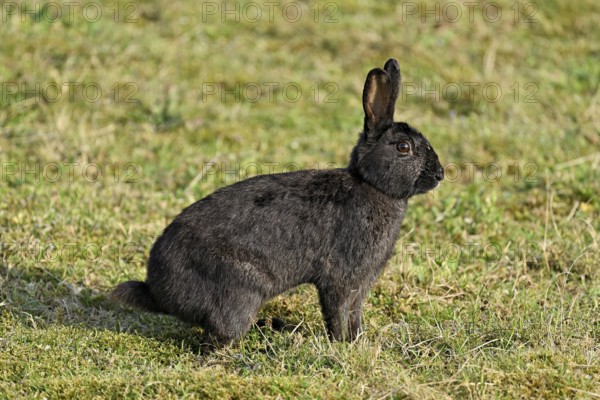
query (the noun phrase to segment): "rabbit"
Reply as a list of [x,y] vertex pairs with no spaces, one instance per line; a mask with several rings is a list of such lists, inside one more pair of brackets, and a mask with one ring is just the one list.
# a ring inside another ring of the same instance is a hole
[[435,189],[444,178],[444,172],[437,155],[427,139],[418,131],[406,123],[393,121],[394,110],[400,87],[401,76],[398,61],[392,58],[386,62],[384,68],[374,68],[367,75],[363,93],[364,126],[346,168],[323,170],[307,170],[255,176],[220,189],[184,209],[166,228],[151,248],[145,282],[130,281],[119,284],[112,293],[113,300],[147,311],[170,314],[199,326],[217,343],[225,345],[236,341],[249,330],[261,306],[268,300],[296,286],[308,283],[316,286],[328,335],[331,340],[353,340],[362,333],[362,302],[393,252],[410,197]]

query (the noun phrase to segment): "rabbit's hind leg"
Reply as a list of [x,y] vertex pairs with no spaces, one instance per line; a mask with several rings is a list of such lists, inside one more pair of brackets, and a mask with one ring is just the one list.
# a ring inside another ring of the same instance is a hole
[[249,330],[264,300],[263,296],[259,293],[248,290],[241,290],[238,288],[235,292],[220,298],[219,306],[210,315],[204,324],[206,333],[221,345],[226,345],[238,340]]

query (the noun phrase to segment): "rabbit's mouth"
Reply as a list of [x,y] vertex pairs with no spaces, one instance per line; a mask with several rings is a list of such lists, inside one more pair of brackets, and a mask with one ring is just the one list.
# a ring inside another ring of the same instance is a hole
[[437,162],[429,168],[425,168],[422,170],[415,183],[415,194],[422,194],[438,188],[445,175],[443,167]]
[[441,181],[433,174],[422,173],[416,180],[415,185],[414,194],[423,194],[436,189],[440,186]]

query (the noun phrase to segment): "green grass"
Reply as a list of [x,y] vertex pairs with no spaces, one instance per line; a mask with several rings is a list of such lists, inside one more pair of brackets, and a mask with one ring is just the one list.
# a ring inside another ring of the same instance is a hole
[[[600,3],[594,0],[537,2],[536,24],[514,19],[513,2],[501,1],[504,13],[496,24],[485,20],[477,6],[470,22],[465,11],[457,23],[409,15],[391,2],[337,2],[336,23],[324,23],[326,2],[320,2],[319,23],[304,1],[304,18],[293,24],[276,13],[271,23],[265,14],[260,22],[221,22],[220,15],[204,15],[198,1],[119,3],[119,22],[114,22],[114,2],[102,1],[103,18],[93,23],[81,18],[81,7],[75,7],[74,18],[55,22],[2,12],[0,27],[0,154],[1,158],[0,211],[0,398],[435,398],[600,398],[600,92]],[[210,161],[227,170],[257,162],[267,172],[269,163],[279,163],[274,169],[345,164],[362,124],[361,91],[367,71],[392,56],[399,58],[406,89],[421,86],[450,90],[466,83],[497,84],[503,95],[495,103],[480,90],[456,100],[408,94],[397,104],[396,119],[407,121],[427,135],[447,168],[448,178],[434,193],[412,199],[394,256],[365,303],[365,334],[354,343],[328,343],[314,288],[302,287],[268,302],[259,316],[284,318],[298,329],[282,333],[253,328],[239,344],[204,356],[199,351],[201,331],[169,317],[141,313],[111,304],[106,295],[117,282],[144,277],[145,259],[156,236],[184,206],[237,179],[206,167]],[[103,93],[95,103],[75,92],[71,101],[65,82],[100,85]],[[216,82],[237,93],[222,101],[220,93],[203,97],[203,86]],[[266,91],[258,102],[250,90],[270,82],[279,83],[270,102]],[[282,88],[292,82],[303,90],[297,102],[287,101]],[[59,101],[54,93],[34,90],[54,82],[65,89]],[[131,10],[137,22],[122,22]]]

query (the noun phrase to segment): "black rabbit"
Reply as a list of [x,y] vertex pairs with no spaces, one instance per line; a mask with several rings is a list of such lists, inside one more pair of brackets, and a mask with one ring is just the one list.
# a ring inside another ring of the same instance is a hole
[[120,302],[146,310],[171,314],[200,326],[219,343],[228,343],[240,337],[249,329],[263,302],[291,288],[308,282],[316,285],[329,335],[334,340],[353,340],[361,331],[362,300],[392,254],[410,197],[436,188],[445,175],[438,157],[426,138],[406,123],[393,123],[393,116],[400,85],[400,69],[396,59],[389,59],[383,69],[377,67],[368,73],[363,94],[364,128],[353,151],[347,168],[317,171],[311,170],[257,176],[221,189],[186,208],[164,231],[151,249],[145,282],[131,281],[120,284],[113,290],[113,297]]

